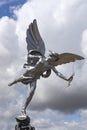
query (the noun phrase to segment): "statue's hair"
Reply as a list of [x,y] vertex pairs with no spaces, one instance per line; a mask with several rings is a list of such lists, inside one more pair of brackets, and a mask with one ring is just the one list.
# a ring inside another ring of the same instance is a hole
[[31,55],[35,55],[42,56],[42,55],[39,51],[35,50],[31,50],[28,52],[28,56],[30,54]]

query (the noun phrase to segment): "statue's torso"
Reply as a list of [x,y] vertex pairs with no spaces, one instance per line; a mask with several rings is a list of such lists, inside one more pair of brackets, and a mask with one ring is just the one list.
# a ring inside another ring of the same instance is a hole
[[29,77],[36,79],[40,78],[41,75],[46,71],[50,69],[51,69],[51,68],[47,61],[45,59],[44,61],[38,62],[38,64],[34,66],[30,66],[28,70],[24,73],[24,76]]

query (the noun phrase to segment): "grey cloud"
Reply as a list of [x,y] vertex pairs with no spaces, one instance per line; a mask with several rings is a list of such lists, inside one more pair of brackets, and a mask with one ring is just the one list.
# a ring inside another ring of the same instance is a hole
[[[50,87],[47,86],[46,88],[46,85],[44,86],[46,90],[44,91],[46,91],[45,95],[44,95],[46,99],[45,99],[44,103],[43,101],[40,100],[42,99],[37,99],[40,101],[38,103],[37,100],[30,106],[32,106],[31,109],[43,110],[47,108],[54,110],[58,110],[63,112],[65,113],[69,113],[74,112],[80,109],[86,109],[87,107],[87,100],[86,102],[87,95],[86,91],[87,91],[86,87],[83,85],[82,85],[78,87],[74,84],[74,85],[70,87],[72,88],[62,88],[65,90],[60,90],[62,89],[60,88],[64,86],[60,86],[59,87],[55,85],[57,87],[55,87],[50,84],[49,85]],[[74,88],[77,87],[77,89],[73,90],[72,89],[73,86]],[[39,95],[38,91],[37,94]],[[39,98],[39,96],[37,97]]]

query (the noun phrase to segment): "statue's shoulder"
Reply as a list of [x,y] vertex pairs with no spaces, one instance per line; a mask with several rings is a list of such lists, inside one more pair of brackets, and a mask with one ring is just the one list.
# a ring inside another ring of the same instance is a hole
[[51,61],[51,57],[48,56],[46,59],[46,61],[49,65]]

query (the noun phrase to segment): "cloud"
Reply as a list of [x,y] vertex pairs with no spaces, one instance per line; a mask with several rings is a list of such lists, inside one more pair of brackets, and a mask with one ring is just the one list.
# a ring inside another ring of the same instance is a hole
[[[1,78],[0,85],[0,116],[4,119],[1,121],[0,128],[3,130],[12,129],[14,126],[14,121],[13,117],[18,115],[23,103],[25,97],[28,90],[22,84],[18,84],[12,87],[11,88],[7,87],[8,83],[14,79],[20,75],[18,74],[23,73],[22,66],[26,61],[26,53],[27,55],[25,36],[26,38],[26,30],[28,26],[33,20],[35,17],[37,20],[39,29],[42,37],[43,37],[47,50],[55,51],[59,53],[66,52],[70,52],[82,55],[86,58],[87,57],[87,48],[86,44],[87,38],[86,39],[87,31],[87,24],[86,26],[87,20],[86,15],[87,9],[86,4],[87,6],[87,1],[76,0],[74,1],[70,1],[58,0],[60,1],[46,0],[43,1],[39,0],[33,0],[29,1],[19,8],[14,10],[14,14],[17,19],[15,20],[8,17],[4,17],[0,19],[0,80]],[[37,126],[37,128],[43,130],[47,128],[49,130],[69,130],[69,129],[73,130],[77,128],[77,130],[84,129],[85,130],[87,128],[86,116],[84,119],[84,113],[87,108],[87,102],[86,100],[87,96],[86,92],[87,90],[86,86],[87,82],[87,75],[86,71],[87,65],[87,61],[86,59],[82,62],[75,63],[75,72],[76,74],[70,88],[66,88],[67,82],[60,79],[53,74],[47,79],[40,79],[37,84],[37,88],[33,99],[30,105],[30,109],[29,113],[33,119],[33,124]],[[72,74],[72,64],[64,65],[57,67],[58,70],[68,77]],[[84,120],[79,123],[79,122],[75,120],[71,122],[67,121],[65,113],[67,113],[67,116],[72,115],[72,112],[78,112],[81,117]],[[8,119],[12,122],[9,127],[7,120]],[[3,123],[5,127],[3,129]]]
[[82,36],[82,40],[81,44],[82,50],[85,56],[87,56],[87,43],[86,45],[87,41],[87,29],[83,31]]
[[[85,112],[82,110],[77,112],[78,117],[75,116],[76,115],[70,114],[72,115],[67,115],[67,116],[62,113],[58,112],[59,111],[54,111],[47,109],[46,110],[42,112],[32,111],[34,112],[29,112],[32,116],[33,117],[32,121],[33,119],[32,125],[36,126],[37,129],[40,130],[40,129],[45,130],[47,128],[49,130],[55,130],[59,129],[64,130],[69,130],[69,129],[73,130],[77,129],[78,130],[84,128],[84,130],[86,130],[87,126],[86,122],[87,123],[86,119],[87,119],[86,117],[85,119],[84,116],[86,114],[86,110]],[[76,118],[80,118],[80,115],[82,117],[80,121],[80,119],[79,120],[75,119]],[[74,116],[74,119],[73,117]]]

